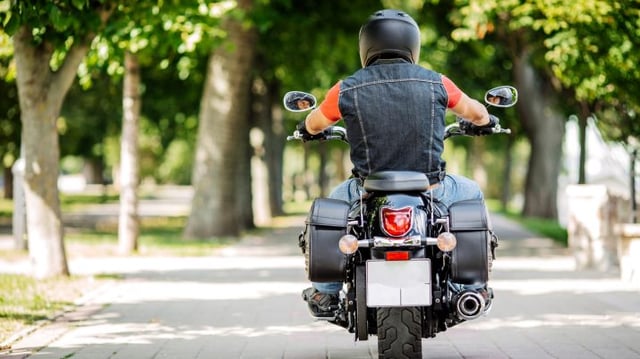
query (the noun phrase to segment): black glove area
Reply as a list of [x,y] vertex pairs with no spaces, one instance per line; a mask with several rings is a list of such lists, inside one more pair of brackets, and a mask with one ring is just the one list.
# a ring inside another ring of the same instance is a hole
[[308,132],[306,129],[306,124],[305,120],[301,120],[296,126],[296,130],[302,134],[307,134],[308,136]]
[[465,134],[473,136],[477,136],[488,135],[493,134],[493,130],[499,123],[499,119],[493,115],[489,115],[489,123],[485,125],[481,126],[477,126],[468,121],[464,120],[460,121],[459,124],[460,128]]
[[311,135],[307,130],[306,127],[305,120],[303,120],[296,125],[296,129],[301,136],[302,141],[304,142],[312,140],[316,140],[326,138],[323,136],[325,136],[324,132],[321,132],[315,135]]

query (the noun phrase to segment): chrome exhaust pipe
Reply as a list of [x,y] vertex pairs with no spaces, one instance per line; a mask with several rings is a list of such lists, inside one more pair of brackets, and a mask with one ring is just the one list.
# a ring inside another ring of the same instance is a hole
[[458,297],[455,303],[456,310],[459,318],[465,320],[472,320],[477,318],[485,313],[485,300],[483,296],[479,293],[474,291],[463,291]]

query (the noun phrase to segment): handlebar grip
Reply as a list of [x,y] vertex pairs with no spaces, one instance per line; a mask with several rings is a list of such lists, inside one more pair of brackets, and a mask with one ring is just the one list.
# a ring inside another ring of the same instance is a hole
[[286,137],[287,141],[295,140],[308,141],[339,140],[347,142],[347,135],[346,131],[343,127],[337,126],[331,126],[320,133],[315,135],[304,135],[297,130],[294,131],[292,135]]
[[509,129],[503,128],[498,125],[495,127],[494,127],[492,132],[495,134],[511,134],[511,130]]

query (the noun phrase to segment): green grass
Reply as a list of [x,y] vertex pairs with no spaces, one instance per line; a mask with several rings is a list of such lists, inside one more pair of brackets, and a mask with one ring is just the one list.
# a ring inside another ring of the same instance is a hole
[[[186,239],[181,235],[186,223],[186,217],[157,217],[142,219],[140,225],[140,234],[138,240],[138,255],[165,255],[188,256],[199,256],[210,255],[216,250],[237,240],[229,237],[221,237],[198,239]],[[118,239],[117,227],[96,229],[86,228],[74,228],[73,231],[68,230],[65,236],[65,242],[69,256],[115,255],[117,253]]]
[[84,194],[60,194],[60,205],[62,211],[69,211],[80,208],[85,205],[99,204],[112,203],[119,201],[119,195],[112,193],[105,193],[98,195],[90,194],[92,195]]
[[558,221],[548,219],[532,217],[523,217],[513,209],[503,210],[497,200],[488,200],[487,204],[490,210],[494,212],[499,213],[514,221],[519,223],[528,230],[541,236],[547,237],[566,247],[568,244],[568,237],[567,230],[558,223]]
[[12,217],[13,209],[13,203],[10,199],[0,198],[0,218],[10,218]]
[[564,227],[560,226],[558,222],[554,220],[540,218],[518,216],[513,219],[523,224],[528,229],[533,232],[552,239],[558,243],[566,247],[568,246],[568,236],[567,231]]
[[11,274],[0,274],[0,343],[5,341],[14,333],[39,321],[51,318],[62,311],[72,307],[74,302],[86,291],[99,285],[100,281],[92,278],[80,277],[64,277],[39,280],[23,275]]
[[306,215],[310,209],[312,204],[312,201],[299,201],[295,202],[287,202],[283,204],[283,208],[284,212],[290,215],[297,215],[302,214]]
[[[68,211],[80,208],[87,205],[118,202],[119,198],[117,194],[108,194],[107,193],[100,195],[68,194],[60,194],[60,204],[62,211]],[[11,219],[13,214],[13,200],[11,199],[0,198],[0,218]]]
[[[158,217],[141,219],[139,242],[139,254],[148,255],[166,254],[177,255],[210,255],[213,250],[230,243],[235,239],[228,238],[183,239],[182,232],[186,223],[186,217]],[[67,247],[67,251],[70,256],[79,255],[91,255],[96,253],[109,254],[117,254],[117,224],[109,226],[100,226],[100,228],[70,228],[65,231],[65,243]],[[72,194],[60,194],[61,207],[63,211],[81,211],[83,206],[117,202],[118,194],[105,193],[100,195]],[[10,223],[13,210],[13,204],[11,200],[5,199],[0,199],[0,217],[5,222]],[[0,253],[0,257],[7,259],[14,258],[20,254],[7,251],[6,253]]]

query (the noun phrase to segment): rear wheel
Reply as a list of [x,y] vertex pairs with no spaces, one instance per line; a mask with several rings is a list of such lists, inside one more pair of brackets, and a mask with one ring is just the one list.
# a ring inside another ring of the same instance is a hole
[[377,308],[377,315],[378,337],[378,353],[380,359],[415,359],[422,358],[422,330],[420,308],[414,307],[400,307],[398,308]]

